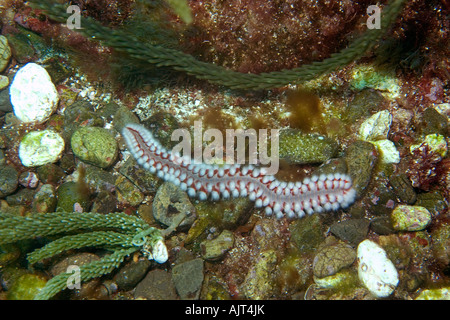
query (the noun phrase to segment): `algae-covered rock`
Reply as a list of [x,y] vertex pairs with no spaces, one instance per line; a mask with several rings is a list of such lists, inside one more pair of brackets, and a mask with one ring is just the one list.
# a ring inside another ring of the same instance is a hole
[[206,260],[211,260],[213,261],[221,259],[229,250],[233,248],[235,239],[234,234],[228,230],[223,230],[216,239],[206,240],[201,243],[202,257]]
[[116,179],[115,184],[117,195],[117,199],[121,202],[127,203],[133,206],[139,205],[144,199],[144,195],[132,182],[122,175],[118,175]]
[[383,110],[378,112],[370,117],[361,124],[359,131],[360,138],[365,141],[374,141],[378,140],[387,139],[390,128],[392,121],[392,117],[391,113],[387,110]]
[[24,274],[14,281],[11,288],[8,292],[7,297],[8,300],[32,300],[43,288],[47,284],[47,279],[41,275],[33,274]]
[[54,186],[50,184],[43,184],[34,196],[34,198],[32,202],[32,206],[33,212],[39,213],[43,213],[54,212],[56,208],[57,200],[56,195],[56,191]]
[[348,172],[352,179],[353,183],[353,187],[357,193],[357,197],[361,196],[367,187],[370,181],[373,169],[376,163],[378,156],[375,148],[373,144],[368,142],[362,141],[357,141],[351,145],[347,148],[345,157],[347,164]]
[[391,219],[392,223],[394,229],[400,231],[417,231],[425,229],[431,222],[431,214],[426,208],[418,206],[400,205],[393,210],[391,215]]
[[254,266],[248,272],[242,286],[242,292],[246,298],[253,300],[270,299],[276,292],[275,282],[278,276],[278,272],[277,255],[275,250],[268,250],[260,253],[258,260]]
[[65,147],[64,139],[56,132],[52,130],[43,130],[41,131],[32,131],[25,135],[22,139],[19,146],[19,157],[23,165],[27,167],[34,167],[56,162],[60,158]]
[[419,296],[414,300],[450,300],[450,287],[444,287],[442,288],[430,289],[426,289],[420,292]]
[[306,163],[320,163],[336,156],[338,151],[338,144],[333,139],[323,136],[315,134],[305,134],[298,130],[289,129],[280,131],[279,142],[279,157],[293,163],[303,164]]
[[195,300],[199,298],[201,286],[202,286],[204,276],[203,271],[204,267],[204,263],[202,259],[194,259],[174,266],[172,270],[172,278],[176,289],[181,299]]
[[57,204],[56,211],[61,212],[87,212],[89,208],[90,203],[89,198],[89,194],[86,189],[80,188],[80,184],[73,182],[67,182],[60,185],[57,190]]
[[329,245],[326,245],[319,250],[314,259],[313,264],[313,271],[315,277],[322,278],[333,275],[345,268],[351,265],[355,261],[356,257],[356,253],[354,249],[350,246],[340,242]]
[[411,182],[405,174],[396,174],[389,177],[389,182],[394,192],[399,198],[402,201],[406,203],[411,205],[415,203],[417,199],[417,195],[413,187]]
[[116,141],[109,131],[103,128],[95,127],[83,127],[76,130],[73,134],[71,140],[71,146],[75,155],[83,161],[97,166],[102,168],[106,168],[112,165],[116,161],[118,154],[118,146]]
[[294,222],[291,227],[291,238],[294,243],[298,249],[302,252],[309,252],[317,248],[324,239],[323,232],[323,227],[319,215],[310,215],[312,216],[307,216]]
[[18,185],[18,179],[19,175],[16,169],[15,169],[11,166],[6,165],[8,166],[4,166],[0,167],[0,198],[2,198],[10,194],[11,194],[17,189]]
[[8,40],[5,36],[1,35],[0,38],[0,72],[1,72],[5,69],[8,64],[12,54],[11,53],[11,48],[9,47]]

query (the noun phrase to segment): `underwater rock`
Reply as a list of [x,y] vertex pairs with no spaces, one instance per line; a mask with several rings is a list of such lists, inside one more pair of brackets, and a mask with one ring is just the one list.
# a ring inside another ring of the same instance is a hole
[[177,292],[181,299],[186,300],[196,300],[199,298],[200,292],[202,286],[204,275],[203,273],[204,269],[204,263],[202,259],[193,259],[174,266],[172,270],[172,279],[175,286]]
[[392,262],[388,258],[384,249],[374,242],[370,240],[365,240],[360,243],[357,249],[358,269],[358,274],[359,278],[367,289],[376,297],[380,298],[387,297],[392,294],[398,284],[399,280],[397,271]]
[[442,157],[442,158],[446,156],[448,151],[448,146],[446,140],[446,139],[443,135],[437,134],[430,134],[425,137],[425,139],[418,144],[416,145],[412,145],[410,146],[410,150],[411,154],[414,154],[414,151],[419,148],[422,148],[425,143],[431,152],[437,154]]
[[52,130],[43,130],[41,131],[32,131],[25,135],[20,142],[18,154],[22,164],[27,167],[34,167],[56,162],[60,158],[65,147],[64,139],[56,132]]
[[280,131],[279,142],[279,157],[288,161],[299,164],[312,163],[320,163],[336,156],[338,151],[338,144],[332,139],[324,136],[313,134],[303,134],[300,130],[288,129]]
[[257,261],[248,272],[242,286],[242,293],[247,299],[256,300],[269,299],[274,296],[276,289],[275,283],[278,276],[278,272],[277,255],[275,250],[269,249],[260,253]]
[[167,271],[156,269],[147,273],[145,277],[136,287],[134,294],[134,298],[142,298],[152,300],[173,300],[177,299],[176,289],[173,283],[171,275]]
[[364,219],[353,219],[337,222],[331,225],[330,232],[342,240],[347,241],[354,245],[359,244],[367,235],[370,223],[370,220]]
[[48,163],[48,164],[41,166],[37,168],[37,172],[39,176],[41,182],[45,184],[50,184],[57,185],[65,175],[64,171],[58,166],[56,164]]
[[359,130],[359,134],[361,139],[365,141],[374,141],[378,140],[387,139],[390,128],[392,121],[392,117],[391,113],[387,110],[383,110],[376,113],[362,123]]
[[392,223],[394,229],[398,231],[417,231],[425,229],[431,222],[431,214],[426,208],[418,206],[398,205],[393,211],[391,215],[391,219]]
[[0,75],[0,90],[2,90],[8,87],[10,82],[8,77],[3,75]]
[[155,220],[167,226],[173,226],[176,217],[180,214],[184,214],[186,216],[179,226],[181,229],[190,227],[196,218],[195,209],[186,193],[172,183],[166,182],[159,187],[153,201],[153,215]]
[[32,172],[33,171],[30,171],[26,172],[22,172],[19,177],[19,184],[24,187],[33,189],[37,187],[39,182],[39,178],[36,173]]
[[137,262],[132,261],[121,268],[114,277],[114,280],[117,285],[119,289],[127,291],[133,289],[145,276],[151,265],[151,263],[148,259],[144,259]]
[[450,223],[446,222],[441,224],[436,228],[432,231],[431,235],[433,240],[432,250],[434,258],[441,264],[448,267],[450,264]]
[[47,284],[47,279],[41,275],[35,274],[24,274],[14,281],[11,287],[8,291],[7,298],[9,300],[32,300],[43,288]]
[[142,192],[128,179],[122,175],[118,175],[115,181],[115,188],[117,192],[117,200],[120,202],[124,202],[132,206],[136,206],[140,204],[144,200],[144,196]]
[[18,185],[18,177],[19,175],[16,169],[11,166],[6,165],[8,166],[4,166],[0,167],[0,198],[6,197],[10,194],[11,194],[17,189]]
[[389,177],[389,182],[394,192],[401,201],[411,205],[415,203],[417,199],[417,195],[411,183],[406,174],[396,174]]
[[8,64],[11,57],[11,48],[9,47],[8,40],[5,36],[1,35],[0,36],[0,72],[4,71]]
[[56,208],[57,201],[56,196],[56,191],[54,186],[50,184],[43,184],[34,196],[32,203],[32,208],[33,212],[40,213],[45,213],[54,212]]
[[67,107],[64,112],[64,136],[67,141],[69,141],[75,131],[80,127],[88,126],[91,127],[104,127],[104,121],[98,113],[94,111],[93,105],[87,101],[82,100],[78,100]]
[[414,300],[450,300],[450,287],[444,287],[442,288],[430,289],[426,289],[420,292],[419,296]]
[[71,138],[71,146],[74,153],[78,158],[85,162],[102,168],[106,168],[112,165],[116,161],[119,151],[117,142],[107,129],[96,127],[81,127],[74,132]]
[[69,212],[88,212],[89,206],[90,204],[88,191],[80,188],[79,183],[73,182],[67,182],[60,185],[57,190],[57,206],[56,211]]
[[318,250],[313,262],[313,268],[314,276],[320,278],[328,277],[335,274],[341,270],[345,268],[350,266],[355,261],[356,257],[356,253],[354,249],[348,245],[339,242],[334,244],[326,245]]
[[217,238],[210,240],[206,240],[201,243],[202,256],[204,260],[209,260],[213,261],[220,260],[229,250],[233,248],[235,239],[234,234],[228,230],[223,230]]
[[385,139],[381,140],[379,140],[372,142],[377,148],[379,154],[379,158],[381,162],[385,164],[398,163],[400,162],[400,154],[395,145],[392,141]]
[[423,113],[419,125],[417,126],[421,132],[423,134],[427,135],[432,134],[447,135],[448,127],[448,122],[449,122],[448,118],[443,115],[433,108],[427,108]]
[[44,68],[34,63],[28,63],[20,69],[15,75],[12,83],[10,87],[10,97],[15,116],[20,120],[24,122],[42,122],[48,119],[52,113],[56,110],[59,100],[59,96],[55,87],[51,80],[50,76]]
[[367,187],[371,179],[373,169],[377,161],[378,157],[375,147],[372,143],[363,141],[357,141],[351,145],[347,148],[345,157],[347,164],[348,172],[352,179],[353,183],[353,187],[357,193],[357,199],[361,196]]

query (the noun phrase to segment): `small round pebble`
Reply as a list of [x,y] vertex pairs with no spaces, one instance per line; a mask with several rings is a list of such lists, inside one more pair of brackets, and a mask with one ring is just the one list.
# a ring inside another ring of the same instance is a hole
[[365,240],[360,243],[357,249],[358,269],[358,274],[359,278],[366,288],[376,297],[380,298],[387,297],[392,294],[398,284],[399,280],[397,271],[392,262],[388,258],[384,249],[374,242],[370,240]]
[[47,71],[42,67],[34,63],[28,63],[17,72],[10,87],[10,97],[15,116],[20,120],[24,122],[42,122],[48,119],[52,113],[56,110],[59,100],[59,96],[55,87]]
[[430,212],[426,208],[419,206],[402,205],[398,205],[393,211],[391,215],[391,219],[392,223],[394,229],[398,231],[417,231],[424,230],[430,223],[432,218]]
[[32,131],[25,135],[19,145],[19,157],[23,165],[27,167],[32,167],[41,166],[45,164],[56,162],[61,156],[65,146],[63,138],[56,132],[52,130],[45,130],[41,131]]
[[74,153],[78,158],[85,162],[102,168],[106,168],[112,165],[116,161],[118,154],[118,146],[115,138],[111,135],[107,129],[96,127],[81,127],[72,134],[71,141],[71,146]]

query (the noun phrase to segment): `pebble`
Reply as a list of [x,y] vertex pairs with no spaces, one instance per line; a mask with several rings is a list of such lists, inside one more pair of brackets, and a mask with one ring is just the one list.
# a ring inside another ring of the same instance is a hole
[[247,299],[258,300],[267,300],[274,296],[277,289],[275,285],[279,275],[277,253],[274,249],[271,249],[260,252],[258,259],[248,272],[242,286],[242,293]]
[[370,221],[366,219],[362,218],[363,219],[353,219],[337,222],[331,225],[330,232],[342,240],[347,241],[354,245],[358,245],[362,240],[364,240],[367,235],[369,229]]
[[158,189],[153,201],[153,215],[156,221],[167,226],[172,226],[175,220],[180,213],[187,215],[178,227],[184,229],[190,227],[196,218],[195,209],[186,193],[170,182],[164,182]]
[[359,130],[359,134],[361,139],[365,141],[375,141],[385,139],[387,139],[391,124],[392,124],[392,117],[391,113],[387,110],[383,110],[376,113],[362,123]]
[[26,188],[36,188],[39,182],[39,179],[36,173],[29,171],[27,172],[22,172],[19,177],[19,184]]
[[228,230],[224,230],[217,238],[210,240],[206,240],[201,243],[202,257],[206,260],[216,261],[221,259],[228,251],[234,247],[234,243],[235,239],[234,234]]
[[8,41],[6,37],[2,35],[0,35],[0,72],[4,71],[8,64],[12,54],[11,49],[8,43]]
[[444,288],[430,289],[423,290],[415,300],[450,300],[450,287],[442,287]]
[[27,167],[34,167],[56,162],[61,156],[65,146],[64,139],[56,132],[52,130],[43,130],[41,131],[32,131],[25,135],[22,139],[19,146],[19,157],[23,165]]
[[151,261],[144,259],[137,262],[130,262],[120,269],[114,277],[114,280],[117,285],[119,289],[127,291],[133,289],[146,275],[151,265]]
[[413,187],[411,182],[405,174],[397,174],[389,177],[389,182],[394,192],[401,201],[411,205],[415,203],[417,199],[417,195]]
[[314,276],[320,278],[328,277],[335,274],[341,270],[345,268],[350,266],[355,261],[356,257],[356,253],[354,249],[348,245],[341,243],[334,243],[336,244],[327,245],[321,248],[316,255],[313,261],[313,268]]
[[417,231],[424,230],[431,222],[431,214],[426,208],[419,206],[402,205],[398,205],[391,213],[391,221],[394,229],[398,231]]
[[28,63],[20,69],[15,75],[12,83],[10,87],[10,97],[15,116],[20,120],[24,122],[42,122],[48,119],[52,113],[56,110],[59,100],[59,96],[55,87],[51,80],[50,76],[44,68],[34,63]]
[[142,203],[144,199],[143,193],[128,179],[122,175],[118,175],[115,181],[115,187],[116,191],[117,199],[120,202],[126,203],[132,206],[136,206]]
[[36,294],[40,292],[47,283],[47,279],[41,275],[35,274],[24,274],[15,280],[10,289],[8,290],[7,297],[8,300],[33,300]]
[[78,158],[84,162],[103,168],[110,167],[117,159],[119,150],[117,142],[107,129],[96,127],[81,127],[74,132],[71,138],[71,146],[74,153]]
[[414,154],[414,150],[418,149],[418,148],[422,147],[423,144],[426,144],[429,148],[431,152],[439,154],[442,158],[446,156],[448,151],[448,146],[447,144],[446,139],[443,135],[437,134],[430,134],[425,137],[425,139],[418,144],[410,146],[410,150],[411,154]]
[[18,185],[18,179],[19,175],[16,169],[11,166],[6,165],[8,166],[4,166],[0,167],[0,198],[2,198],[7,196],[12,193],[17,189]]
[[204,268],[204,263],[202,259],[194,259],[174,266],[172,270],[172,279],[178,294],[182,300],[197,300],[199,297],[203,281],[204,276],[203,272]]
[[147,274],[143,280],[139,282],[134,293],[134,298],[141,298],[151,300],[173,300],[177,299],[176,290],[170,274],[166,271],[158,269],[156,269],[147,273]]
[[45,213],[54,212],[56,208],[57,201],[56,196],[56,191],[54,186],[50,184],[43,184],[34,196],[32,203],[32,208],[33,212],[40,213]]
[[10,82],[8,77],[3,75],[0,75],[0,90],[2,90],[8,87]]
[[359,197],[363,194],[369,183],[371,179],[373,169],[377,161],[378,157],[375,146],[372,143],[363,141],[357,141],[351,145],[347,148],[345,157],[347,164],[348,172],[352,179],[353,183],[353,187],[357,193],[357,197]]
[[370,240],[365,240],[360,243],[357,249],[358,269],[358,274],[359,278],[365,287],[376,297],[380,298],[387,297],[393,293],[399,282],[398,274],[393,264],[388,258],[384,249],[374,242]]
[[372,142],[377,148],[379,155],[380,161],[385,164],[389,164],[394,163],[396,164],[400,162],[400,154],[395,145],[392,141],[385,139],[381,140],[380,140]]
[[73,182],[65,182],[58,187],[57,192],[57,206],[56,211],[69,212],[88,212],[89,206],[90,206],[89,195],[86,190],[80,187],[79,183]]

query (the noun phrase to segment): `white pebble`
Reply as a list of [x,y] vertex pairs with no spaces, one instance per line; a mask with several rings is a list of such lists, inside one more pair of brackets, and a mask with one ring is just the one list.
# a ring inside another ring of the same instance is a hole
[[374,242],[370,240],[365,240],[360,243],[357,249],[358,269],[358,274],[359,278],[367,289],[375,296],[380,298],[387,297],[392,294],[399,282],[397,270],[395,268],[393,264],[388,258],[384,249]]
[[58,104],[59,98],[57,91],[47,71],[42,67],[34,63],[28,63],[17,72],[10,87],[10,97],[15,116],[20,120],[24,122],[42,122],[48,119],[52,113],[56,110]]

